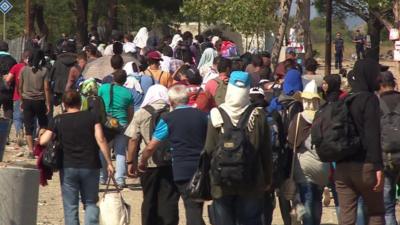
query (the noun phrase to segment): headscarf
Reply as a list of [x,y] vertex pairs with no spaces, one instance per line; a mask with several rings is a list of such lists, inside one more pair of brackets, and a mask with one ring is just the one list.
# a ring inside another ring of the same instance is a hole
[[174,51],[177,46],[179,42],[179,41],[183,41],[182,37],[178,34],[175,34],[173,37],[172,41],[170,45],[170,46]]
[[80,86],[80,93],[84,96],[96,96],[98,93],[99,84],[97,82],[95,78],[88,78],[90,79],[86,79]]
[[340,96],[341,92],[340,88],[341,86],[341,79],[340,75],[336,74],[331,74],[333,75],[328,75],[324,77],[324,81],[327,83],[328,87],[328,89],[326,93],[323,93],[323,95],[324,99],[328,102],[333,102],[338,100]]
[[285,95],[289,95],[290,96],[299,91],[302,91],[303,89],[302,81],[300,72],[298,70],[294,69],[290,69],[286,74],[283,85],[283,91]]
[[213,36],[211,40],[211,42],[215,48],[216,43],[221,39],[217,36]]
[[149,88],[141,105],[141,109],[142,108],[146,106],[152,104],[157,101],[162,101],[167,104],[169,104],[168,91],[168,89],[162,85],[159,84],[155,84]]
[[148,31],[146,27],[141,27],[143,28],[140,28],[137,34],[134,39],[133,43],[138,47],[142,49],[142,48],[146,47],[148,38]]
[[[219,106],[229,115],[231,120],[232,124],[236,126],[244,112],[250,104],[250,99],[249,95],[250,87],[250,77],[248,73],[240,71],[234,71],[231,75],[229,81],[225,98],[225,102]],[[214,126],[216,127],[220,126],[223,122],[222,117],[218,116],[219,114],[218,110],[215,107],[211,112],[211,119]]]
[[214,59],[218,56],[217,50],[216,52],[213,48],[207,48],[203,53],[200,60],[198,67],[198,69],[207,68],[211,67],[213,64]]
[[357,61],[355,64],[352,73],[349,73],[349,78],[348,80],[354,93],[361,92],[368,92],[372,93],[379,89],[378,77],[380,74],[380,67],[379,63],[372,59],[367,58]]

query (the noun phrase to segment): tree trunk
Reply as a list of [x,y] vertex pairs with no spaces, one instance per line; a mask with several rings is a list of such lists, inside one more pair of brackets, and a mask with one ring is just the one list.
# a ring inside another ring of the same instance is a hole
[[34,18],[32,18],[31,14],[33,11],[31,8],[31,0],[25,0],[25,28],[24,33],[26,38],[31,38],[34,30],[34,21],[33,23]]
[[[384,26],[379,19],[372,15],[371,14],[370,18],[367,23],[368,27],[368,35],[370,35],[371,41],[371,48],[366,50],[366,57],[373,59],[379,62],[380,47],[380,43],[381,39],[380,37],[381,32],[384,27]],[[372,11],[377,9],[368,9]]]
[[331,74],[331,70],[332,44],[332,11],[333,13],[332,5],[332,1],[334,0],[328,0],[327,3],[326,21],[325,48],[325,76],[329,75]]
[[77,42],[79,48],[83,47],[84,46],[88,43],[88,15],[87,17],[88,9],[88,0],[76,0],[76,13],[75,11],[76,16],[77,34],[78,39]]
[[94,6],[92,10],[92,12],[91,23],[92,27],[96,27],[97,28],[99,24],[98,25],[100,15],[100,11],[98,6],[100,5],[101,1],[99,0],[94,0]]
[[300,0],[297,2],[302,2],[303,13],[301,14],[302,16],[302,20],[301,20],[304,33],[304,40],[305,54],[305,58],[312,58],[313,56],[313,52],[311,39],[310,28],[310,15],[311,1],[309,0]]
[[288,23],[290,10],[292,4],[292,0],[281,0],[280,9],[280,14],[281,18],[280,25],[278,31],[275,36],[275,41],[272,50],[271,58],[273,67],[276,68],[278,62],[280,51],[282,46]]
[[108,0],[108,20],[106,24],[106,30],[105,34],[106,40],[110,40],[111,35],[113,30],[117,30],[118,26],[117,15],[117,7],[118,1],[116,0]]
[[49,29],[46,23],[45,24],[44,11],[43,5],[39,4],[35,4],[34,6],[35,12],[36,21],[40,34],[40,38],[41,36],[40,42],[41,48],[45,48],[43,47],[46,46],[46,42],[49,35]]

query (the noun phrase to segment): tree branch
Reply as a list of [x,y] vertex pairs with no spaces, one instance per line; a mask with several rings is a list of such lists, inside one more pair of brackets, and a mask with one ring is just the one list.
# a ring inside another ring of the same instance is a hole
[[349,12],[352,12],[358,16],[365,21],[368,21],[369,19],[369,17],[367,13],[363,12],[360,8],[350,4],[342,0],[337,0],[336,3],[340,5],[342,9],[343,9]]
[[372,10],[370,10],[370,13],[383,24],[388,31],[393,28],[393,24],[384,18],[379,12]]

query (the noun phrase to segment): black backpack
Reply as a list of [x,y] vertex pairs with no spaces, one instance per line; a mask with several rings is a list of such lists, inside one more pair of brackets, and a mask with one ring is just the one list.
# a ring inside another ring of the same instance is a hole
[[381,117],[381,139],[382,149],[384,153],[396,153],[400,152],[400,104],[397,104],[393,111],[390,110],[387,104],[384,100],[380,99],[380,107],[383,113]]
[[322,106],[315,116],[311,131],[312,143],[316,148],[316,151],[319,157],[322,162],[339,162],[357,153],[361,148],[361,142],[360,137],[350,111],[350,104],[357,95],[358,94],[353,94],[343,99],[341,99],[335,102],[329,102]]
[[256,176],[255,171],[256,151],[248,139],[248,134],[246,131],[249,118],[254,109],[254,106],[249,106],[242,115],[236,127],[232,123],[230,118],[226,112],[222,108],[218,108],[223,120],[223,131],[220,136],[216,151],[213,155],[210,168],[210,178],[212,183],[219,186],[234,188],[241,187],[246,187],[253,184]]

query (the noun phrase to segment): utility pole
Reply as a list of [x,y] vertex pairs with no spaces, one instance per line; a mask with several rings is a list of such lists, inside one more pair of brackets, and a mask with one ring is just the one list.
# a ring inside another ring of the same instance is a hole
[[331,71],[331,59],[332,53],[331,55],[332,43],[332,0],[325,0],[327,1],[326,8],[326,31],[325,50],[325,76],[330,75]]
[[30,19],[31,11],[30,13],[31,7],[30,8],[31,2],[31,0],[25,0],[25,35],[28,39],[29,38],[32,32],[30,24],[30,21],[31,17]]

